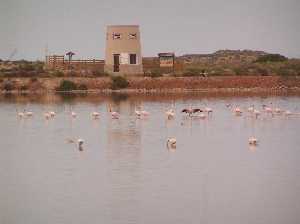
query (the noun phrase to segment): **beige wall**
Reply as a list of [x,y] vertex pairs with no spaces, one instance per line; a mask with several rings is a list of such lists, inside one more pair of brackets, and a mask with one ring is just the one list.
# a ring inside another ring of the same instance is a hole
[[[124,74],[139,74],[143,73],[142,61],[141,48],[140,37],[139,26],[135,25],[116,25],[112,26],[107,26],[106,40],[105,63],[105,71],[110,72],[108,73],[113,73],[113,65],[114,61],[113,58],[113,54],[120,54],[124,53],[131,54],[136,54],[137,58],[137,64],[133,65],[129,64],[121,64],[119,73]],[[121,33],[121,39],[113,39],[113,33]],[[130,39],[128,34],[136,34],[136,39]]]

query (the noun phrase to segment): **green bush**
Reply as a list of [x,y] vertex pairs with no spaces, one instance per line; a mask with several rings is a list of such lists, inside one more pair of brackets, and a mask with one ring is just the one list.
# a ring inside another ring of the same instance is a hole
[[187,69],[183,71],[183,76],[203,76],[204,78],[205,74],[204,76],[205,72],[205,69],[199,68],[187,68]]
[[84,84],[80,84],[77,88],[77,90],[86,91],[88,90],[88,87]]
[[111,79],[112,81],[111,88],[115,90],[116,89],[120,89],[125,88],[129,86],[129,82],[128,81],[125,77],[121,76],[112,76]]
[[95,77],[105,77],[109,76],[109,74],[103,71],[95,70],[93,72],[92,70],[92,75]]
[[28,86],[27,85],[23,85],[21,86],[20,87],[20,91],[27,91],[28,90]]
[[73,82],[68,80],[63,80],[59,83],[61,84],[56,88],[56,91],[72,91],[77,89],[77,85]]
[[8,81],[9,82],[5,82],[3,86],[3,89],[6,91],[11,91],[15,88],[14,87],[13,83],[12,83]]
[[62,71],[56,70],[53,72],[53,76],[58,77],[63,77],[64,75],[64,73]]
[[162,72],[158,67],[157,69],[153,69],[147,72],[145,75],[153,78],[161,77],[162,76]]
[[284,56],[279,54],[268,54],[266,55],[261,56],[255,61],[259,63],[268,62],[281,62],[289,60]]
[[29,79],[31,80],[29,81],[33,82],[37,82],[39,80],[35,77],[33,77]]

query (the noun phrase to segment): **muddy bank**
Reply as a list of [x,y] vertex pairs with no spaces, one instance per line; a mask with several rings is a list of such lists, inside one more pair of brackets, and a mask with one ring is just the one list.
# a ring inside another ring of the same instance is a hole
[[[300,77],[261,76],[224,76],[222,77],[161,77],[157,78],[143,77],[135,77],[127,78],[129,84],[128,88],[121,90],[115,90],[113,91],[128,92],[175,92],[249,92],[272,92],[293,91],[300,92]],[[10,92],[37,92],[41,93],[46,92],[54,92],[62,80],[69,80],[79,85],[85,85],[90,92],[112,92],[111,88],[111,80],[109,77],[101,78],[87,78],[70,77],[66,78],[13,78],[1,80],[0,87],[3,94],[6,83],[10,83],[12,88]]]

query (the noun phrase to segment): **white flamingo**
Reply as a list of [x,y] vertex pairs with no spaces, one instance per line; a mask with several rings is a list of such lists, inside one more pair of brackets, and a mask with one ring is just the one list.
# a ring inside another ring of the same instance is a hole
[[285,116],[289,116],[293,114],[290,110],[287,110],[284,112]]
[[237,116],[241,116],[242,114],[242,110],[238,107],[237,106],[234,110],[234,112]]
[[253,111],[254,113],[254,105],[253,105],[248,108],[248,112],[252,113]]
[[268,113],[273,113],[273,109],[272,108],[265,105],[262,105],[264,111]]
[[205,106],[204,111],[207,112],[209,114],[213,112],[212,108],[206,107]]
[[92,112],[91,116],[95,119],[98,119],[100,117],[100,113],[98,112]]
[[71,116],[72,118],[76,118],[77,116],[77,114],[73,111],[71,111]]
[[[135,114],[139,117],[143,116],[146,117],[150,115],[151,114],[147,111],[143,110],[136,110],[135,108]],[[141,108],[140,106],[139,108]]]
[[167,147],[170,148],[171,147],[172,148],[176,148],[176,138],[168,138],[167,141]]
[[83,148],[84,140],[80,138],[75,141],[76,140],[68,138],[66,139],[67,143],[73,143],[77,145],[79,150],[82,151],[83,151]]
[[255,109],[253,112],[253,114],[254,114],[256,118],[260,115],[260,111]]
[[276,107],[274,111],[276,112],[274,113],[281,114],[282,110],[281,109],[277,107],[277,109]]
[[52,118],[56,116],[56,113],[54,111],[50,111],[48,112]]
[[24,118],[25,116],[25,109],[24,112],[19,112],[17,109],[17,116],[20,118]]
[[118,112],[114,111],[113,112],[110,104],[109,106],[109,111],[111,115],[112,119],[119,119],[120,114]]
[[48,120],[52,117],[51,116],[49,112],[45,112],[44,115],[45,119]]
[[254,137],[250,137],[248,141],[249,143],[249,145],[257,145],[258,143],[258,139]]
[[170,120],[174,118],[175,116],[175,111],[172,109],[170,109],[165,112],[165,113],[167,117],[168,120]]

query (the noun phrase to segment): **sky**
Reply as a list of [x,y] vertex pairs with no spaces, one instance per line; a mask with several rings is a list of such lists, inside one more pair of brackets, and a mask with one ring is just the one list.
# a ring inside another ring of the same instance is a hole
[[196,53],[210,53],[222,49],[239,49],[262,50],[272,53],[279,53],[291,58],[295,57],[300,58],[300,0],[167,0],[51,0],[0,0],[0,58],[5,60],[10,57],[14,60],[24,59],[29,60],[43,60],[48,48],[48,54],[63,54],[70,50],[75,52],[78,59],[92,58],[103,59],[105,50],[105,34],[107,25],[140,25],[142,48],[142,55],[147,56],[155,56],[160,52],[173,52],[177,55]]

